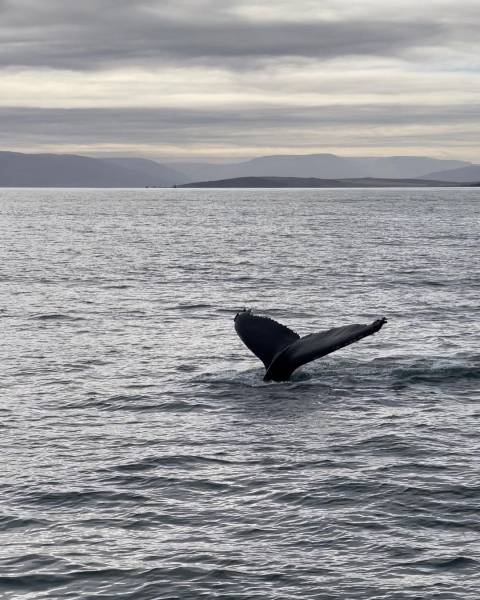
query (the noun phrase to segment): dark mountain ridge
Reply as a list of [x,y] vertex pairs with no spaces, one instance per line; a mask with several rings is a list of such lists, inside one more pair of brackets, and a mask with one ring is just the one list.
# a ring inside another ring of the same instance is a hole
[[243,177],[220,180],[190,183],[177,186],[183,188],[346,188],[355,187],[370,188],[393,187],[458,187],[464,185],[457,183],[448,183],[437,181],[433,181],[422,179],[392,179],[370,178],[329,179],[313,178],[274,177]]

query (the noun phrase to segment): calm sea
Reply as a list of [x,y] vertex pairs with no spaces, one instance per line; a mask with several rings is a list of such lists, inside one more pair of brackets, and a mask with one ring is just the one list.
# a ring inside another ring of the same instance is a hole
[[[4,600],[76,599],[101,600],[219,599],[238,600],[478,599],[480,594],[480,279],[479,242],[480,189],[336,190],[4,190],[0,190],[1,255],[0,358],[0,597]],[[253,307],[304,334],[344,324],[368,322],[385,315],[389,321],[380,333],[309,365],[288,384],[264,384],[262,364],[241,344],[233,329],[233,316],[243,306]]]

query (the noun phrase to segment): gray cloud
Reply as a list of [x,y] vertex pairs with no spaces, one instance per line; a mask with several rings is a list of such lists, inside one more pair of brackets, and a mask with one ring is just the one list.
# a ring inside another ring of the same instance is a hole
[[[373,140],[378,138],[377,128],[414,126],[428,128],[462,125],[464,130],[457,135],[470,139],[469,133],[473,134],[471,126],[478,121],[478,109],[470,104],[454,107],[437,107],[388,105],[366,106],[327,106],[296,109],[280,107],[260,108],[239,111],[232,109],[216,110],[146,109],[36,109],[0,108],[0,118],[4,124],[0,139],[5,145],[13,140],[36,141],[41,140],[52,144],[66,142],[93,145],[97,142],[117,144],[144,143],[159,144],[174,144],[197,143],[206,145],[220,142],[231,143],[240,139],[265,140],[279,139],[291,130],[309,132],[311,142],[325,129],[336,128],[340,135],[340,128],[344,127],[352,138],[365,135],[364,128],[369,128]],[[418,132],[413,131],[404,136],[405,140],[418,136]]]
[[345,0],[297,0],[295,6],[287,0],[107,0],[83,0],[77,3],[60,0],[0,0],[0,67],[5,91],[0,103],[11,108],[0,108],[0,144],[6,149],[63,149],[93,154],[113,146],[120,152],[167,156],[209,153],[225,157],[244,152],[244,156],[260,154],[266,148],[279,152],[361,148],[432,148],[435,154],[439,146],[476,160],[480,116],[474,99],[480,85],[478,58],[478,26],[480,10],[477,0],[429,0],[428,9],[413,0],[349,2]]
[[[236,3],[210,3],[193,2],[180,4],[177,15],[169,2],[128,2],[124,0],[84,0],[78,6],[58,0],[13,0],[0,6],[0,38],[3,47],[0,57],[0,66],[41,66],[83,70],[122,64],[146,64],[183,61],[241,66],[245,63],[282,57],[329,58],[352,55],[397,55],[408,50],[439,44],[447,38],[450,30],[444,22],[432,20],[401,21],[384,19],[323,21],[250,21],[232,14],[225,7],[233,8]],[[189,18],[186,10],[188,6],[192,9]]]

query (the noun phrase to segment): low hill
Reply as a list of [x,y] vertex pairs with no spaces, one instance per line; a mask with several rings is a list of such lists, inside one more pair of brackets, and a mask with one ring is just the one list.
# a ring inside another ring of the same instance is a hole
[[426,176],[426,178],[449,182],[480,182],[480,165],[472,165],[460,168],[434,172]]
[[189,183],[176,187],[189,188],[344,188],[359,187],[363,188],[400,187],[457,187],[462,184],[454,183],[449,183],[419,179],[391,179],[369,178],[335,179],[305,178],[287,177],[243,177],[220,180]]
[[143,187],[151,185],[160,186],[173,184],[170,176],[162,178],[161,164],[155,175],[104,159],[99,159],[76,155],[38,154],[28,154],[12,152],[0,152],[0,187],[110,187],[114,188],[123,187]]

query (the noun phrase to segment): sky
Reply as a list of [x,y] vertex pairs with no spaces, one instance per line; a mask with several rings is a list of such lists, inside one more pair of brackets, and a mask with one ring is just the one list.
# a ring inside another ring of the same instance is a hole
[[27,152],[77,153],[93,156],[142,156],[163,161],[231,161],[269,154],[301,154],[330,152],[347,156],[423,155],[480,162],[480,2],[476,0],[391,0],[175,0],[0,0],[0,149]]

